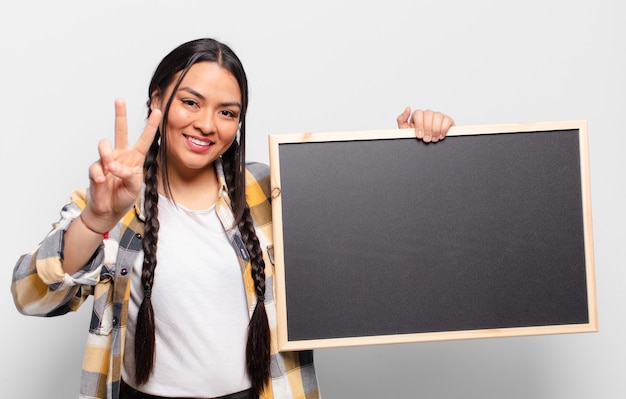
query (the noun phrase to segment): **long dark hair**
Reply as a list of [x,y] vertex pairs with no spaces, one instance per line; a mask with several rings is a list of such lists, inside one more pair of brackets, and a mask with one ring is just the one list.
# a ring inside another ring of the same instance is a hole
[[[246,366],[254,389],[259,396],[270,377],[270,330],[264,303],[265,289],[265,266],[259,241],[256,235],[245,194],[245,138],[246,124],[245,119],[248,102],[248,91],[247,78],[241,62],[234,52],[226,45],[213,39],[198,39],[183,44],[171,51],[161,62],[156,69],[149,86],[148,115],[155,94],[163,96],[168,86],[173,83],[176,75],[181,72],[174,85],[171,96],[163,106],[163,121],[166,121],[172,100],[182,80],[191,66],[199,62],[215,62],[232,73],[238,83],[241,92],[242,104],[239,123],[239,140],[235,140],[222,156],[225,177],[235,217],[235,224],[234,228],[238,228],[250,256],[252,275],[258,300],[249,324],[246,352]],[[159,227],[158,214],[158,179],[159,173],[167,192],[171,194],[168,177],[167,144],[165,129],[166,123],[162,123],[146,157],[144,166],[145,172],[145,205],[146,220],[143,244],[144,259],[141,280],[144,291],[144,297],[138,312],[135,340],[135,380],[140,384],[148,381],[154,365],[155,331],[151,294],[157,262],[156,257]]]

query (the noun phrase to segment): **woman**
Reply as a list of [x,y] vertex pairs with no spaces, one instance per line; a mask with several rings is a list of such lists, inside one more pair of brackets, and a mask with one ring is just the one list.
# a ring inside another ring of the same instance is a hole
[[[76,191],[61,212],[61,218],[35,251],[22,256],[15,267],[12,290],[18,311],[28,315],[53,316],[76,310],[89,295],[94,295],[93,313],[81,380],[80,398],[157,398],[161,397],[230,398],[318,398],[319,393],[311,351],[277,353],[271,262],[266,249],[272,245],[268,167],[245,161],[245,141],[248,92],[246,75],[240,61],[228,46],[211,39],[201,39],[181,44],[160,62],[149,86],[148,123],[135,146],[129,146],[124,102],[116,100],[115,144],[102,140],[98,147],[100,159],[89,167],[90,189]],[[396,119],[400,128],[415,128],[417,138],[435,142],[444,138],[453,121],[441,113],[429,111],[411,113],[409,107]]]

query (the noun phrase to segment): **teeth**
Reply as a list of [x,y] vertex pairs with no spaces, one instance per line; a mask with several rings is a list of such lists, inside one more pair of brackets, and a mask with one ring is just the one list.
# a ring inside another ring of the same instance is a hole
[[203,141],[193,137],[188,137],[188,140],[197,145],[205,146],[209,146],[211,143],[212,142]]

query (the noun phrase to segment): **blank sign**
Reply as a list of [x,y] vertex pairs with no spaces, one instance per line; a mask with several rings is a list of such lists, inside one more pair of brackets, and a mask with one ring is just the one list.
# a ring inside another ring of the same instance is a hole
[[269,135],[275,245],[277,300],[280,350],[287,350],[407,342],[597,331],[586,123],[582,120],[544,123],[453,127],[443,142],[427,144],[414,138],[412,129],[285,135]]

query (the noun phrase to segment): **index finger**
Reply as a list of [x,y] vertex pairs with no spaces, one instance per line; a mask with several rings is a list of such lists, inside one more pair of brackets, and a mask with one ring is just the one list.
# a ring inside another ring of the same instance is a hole
[[115,99],[115,138],[114,142],[115,148],[126,148],[128,145],[128,132],[127,125],[126,108],[125,103],[123,99]]
[[146,125],[136,144],[135,145],[135,149],[144,156],[146,155],[153,141],[157,131],[158,130],[162,115],[161,111],[155,108],[150,114]]

